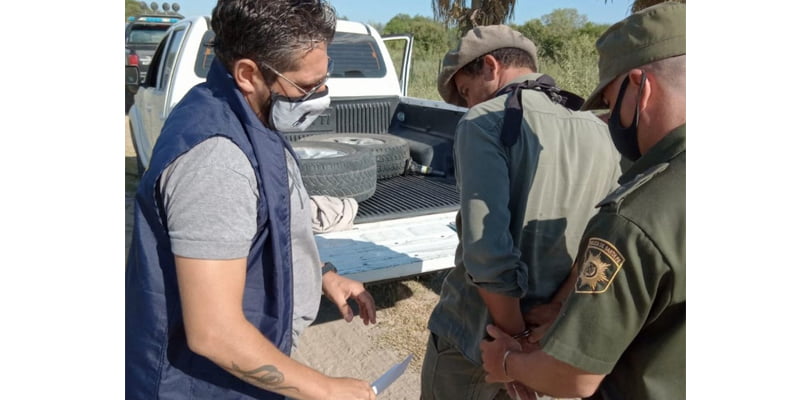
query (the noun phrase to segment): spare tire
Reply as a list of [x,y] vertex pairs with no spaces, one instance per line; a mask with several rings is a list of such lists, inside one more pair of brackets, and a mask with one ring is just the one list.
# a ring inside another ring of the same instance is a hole
[[344,198],[353,198],[358,202],[364,201],[374,194],[376,187],[376,167],[375,158],[369,150],[355,146],[339,143],[307,141],[298,141],[291,144],[298,157],[301,176],[305,187],[309,195],[323,195]]
[[287,141],[291,142],[295,142],[300,140],[303,138],[307,137],[312,134],[302,132],[298,132],[300,133],[282,133],[287,140]]
[[318,141],[342,143],[369,149],[375,156],[377,168],[377,179],[385,179],[394,177],[403,174],[405,168],[406,160],[410,158],[409,144],[406,140],[400,137],[389,134],[345,133],[335,133],[333,134],[316,134],[302,138],[300,141]]

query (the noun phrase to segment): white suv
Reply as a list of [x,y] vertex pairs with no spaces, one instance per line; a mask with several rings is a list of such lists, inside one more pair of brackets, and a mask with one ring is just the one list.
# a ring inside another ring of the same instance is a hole
[[[171,27],[155,52],[150,69],[141,87],[137,89],[134,104],[129,113],[132,134],[141,168],[147,167],[153,146],[170,111],[193,86],[204,82],[214,56],[213,49],[210,44],[214,37],[209,17],[188,17],[176,23]],[[337,24],[335,36],[328,48],[328,53],[333,61],[333,69],[328,84],[332,100],[337,98],[401,96],[406,95],[412,41],[409,36],[398,36],[381,38],[377,30],[364,23],[339,20]],[[384,41],[405,39],[406,43],[402,70],[399,79]],[[129,74],[133,75],[133,70],[125,70]]]

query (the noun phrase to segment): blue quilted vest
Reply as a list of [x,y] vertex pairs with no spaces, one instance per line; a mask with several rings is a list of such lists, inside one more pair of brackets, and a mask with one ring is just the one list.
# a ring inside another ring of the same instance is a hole
[[293,303],[289,192],[285,149],[292,149],[282,135],[265,127],[242,96],[231,76],[219,61],[215,59],[209,72],[206,83],[195,86],[171,112],[155,145],[148,170],[143,175],[136,196],[132,241],[126,269],[126,399],[284,399],[279,395],[263,390],[244,382],[188,348],[182,317],[174,260],[166,226],[166,217],[157,187],[161,172],[177,158],[204,140],[213,136],[224,136],[233,141],[246,155],[255,170],[259,192],[257,230],[248,258],[243,308],[246,318],[286,355],[290,353]]

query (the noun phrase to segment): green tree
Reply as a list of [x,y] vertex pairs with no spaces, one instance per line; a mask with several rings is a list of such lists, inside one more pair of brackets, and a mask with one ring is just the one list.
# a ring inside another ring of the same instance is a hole
[[588,35],[592,37],[599,38],[610,26],[606,24],[596,24],[591,22],[587,22],[586,24],[581,27],[578,31],[579,34],[584,34]]
[[146,10],[141,6],[140,1],[134,0],[125,0],[125,16],[126,20],[129,16],[135,16],[144,13]]
[[[634,13],[650,6],[665,2],[672,1],[686,4],[686,0],[634,0],[630,7],[630,13]],[[605,0],[606,5],[609,0]]]
[[[469,30],[476,26],[506,23],[513,15],[516,0],[469,0],[471,6],[467,7],[467,0],[431,0],[435,19],[445,22],[449,26],[457,26],[460,38]],[[634,0],[630,9],[632,13],[653,5],[667,1],[677,1],[685,4],[685,0]],[[609,0],[604,0],[607,4]]]
[[578,13],[576,9],[556,9],[540,18],[528,21],[523,25],[513,27],[537,44],[540,70],[554,78],[560,87],[571,91],[584,97],[589,95],[597,83],[597,58],[595,43],[597,39],[609,26],[588,22],[586,16]]
[[566,48],[575,42],[570,40],[576,36],[585,35],[595,40],[607,29],[609,25],[600,25],[588,22],[586,16],[578,13],[577,9],[556,9],[538,19],[529,20],[524,25],[514,27],[527,37],[536,43],[540,57],[551,59],[555,61],[562,57]]
[[576,9],[568,8],[566,9],[555,9],[549,14],[543,15],[541,18],[542,23],[547,26],[553,35],[558,36],[566,36],[571,34],[582,27],[588,22],[588,18],[584,14],[579,14]]
[[598,57],[594,46],[597,37],[584,34],[579,34],[567,38],[563,43],[563,49],[556,58],[540,57],[539,62],[540,71],[553,77],[560,88],[568,90],[585,98],[590,94],[598,83],[597,62]]
[[389,21],[382,30],[382,34],[396,34],[409,33],[414,36],[414,51],[426,54],[434,54],[440,56],[444,54],[448,49],[447,31],[443,25],[431,19],[419,15],[412,17],[406,14],[398,14]]

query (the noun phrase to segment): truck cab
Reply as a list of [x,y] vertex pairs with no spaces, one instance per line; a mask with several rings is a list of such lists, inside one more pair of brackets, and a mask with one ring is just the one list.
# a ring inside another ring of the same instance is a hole
[[[184,17],[179,14],[175,13],[169,15],[164,14],[131,16],[127,20],[125,28],[125,66],[137,66],[139,71],[137,78],[139,82],[143,82],[152,60],[152,57],[157,47],[171,26]],[[134,93],[126,87],[125,111],[128,112],[133,102]]]
[[140,70],[140,80],[144,80],[155,50],[165,35],[168,29],[183,17],[176,15],[169,16],[161,15],[142,15],[134,17],[129,17],[125,30],[126,60],[126,65],[138,65]]
[[[408,174],[377,180],[374,195],[358,204],[358,211],[352,229],[315,235],[321,257],[336,264],[340,274],[365,282],[395,279],[452,267],[457,240],[454,219],[460,201],[453,174],[452,146],[456,124],[467,109],[442,102],[406,97],[413,39],[410,35],[383,37],[369,24],[339,20],[334,38],[328,47],[328,54],[334,62],[328,84],[331,100],[330,106],[305,132],[284,134],[291,143],[336,134],[401,138],[409,144],[410,160],[442,173],[438,177]],[[210,44],[214,37],[209,17],[186,17],[172,26],[155,51],[150,69],[141,85],[135,83],[138,72],[135,66],[126,67],[128,87],[135,86],[135,101],[129,112],[130,127],[141,168],[146,168],[153,148],[169,113],[192,87],[204,82],[215,55]],[[405,45],[393,59],[386,45],[387,41],[402,41]]]

